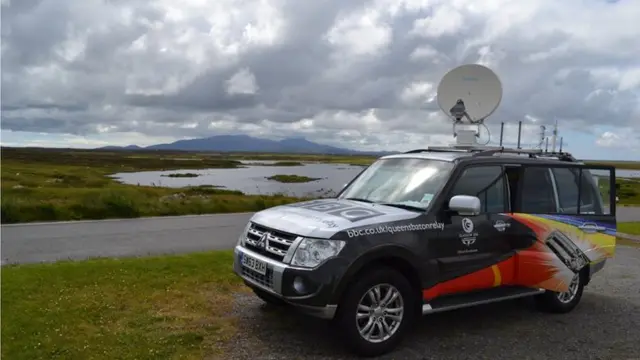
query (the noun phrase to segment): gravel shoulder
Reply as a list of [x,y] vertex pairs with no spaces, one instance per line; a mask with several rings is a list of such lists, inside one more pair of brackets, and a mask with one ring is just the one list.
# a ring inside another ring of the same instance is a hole
[[[509,301],[425,316],[399,349],[379,359],[536,359],[610,359],[621,360],[640,359],[640,345],[638,334],[640,323],[640,248],[618,246],[616,255],[592,281],[586,289],[581,303],[572,313],[561,315],[544,314],[535,310],[529,299]],[[255,295],[243,293],[237,295],[235,309],[238,320],[238,335],[227,346],[225,359],[353,359],[336,341],[327,323],[282,309],[265,306]]]

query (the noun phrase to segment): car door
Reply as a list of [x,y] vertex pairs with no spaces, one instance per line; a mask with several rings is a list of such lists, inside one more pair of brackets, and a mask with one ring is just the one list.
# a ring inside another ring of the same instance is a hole
[[[615,208],[611,212],[603,203],[598,184],[587,167],[580,164],[561,164],[527,165],[523,172],[517,209],[512,215],[513,219],[526,229],[519,236],[526,238],[522,243],[531,243],[531,246],[518,251],[516,284],[547,289],[553,291],[565,291],[573,276],[587,265],[596,265],[603,260],[613,255],[615,240]],[[602,189],[608,198],[614,198],[615,186],[611,186],[615,178],[615,174],[611,172],[602,176]]]
[[[574,244],[592,265],[614,255],[616,229],[615,206],[607,206],[615,195],[615,176],[614,169],[609,167],[585,166],[578,167],[555,167],[551,168],[558,195],[558,216],[553,217],[554,220],[563,224]],[[569,266],[575,271],[579,270],[574,262]]]
[[[503,166],[495,164],[471,165],[463,170],[445,197],[445,202],[438,219],[445,224],[438,241],[434,242],[432,250],[437,258],[440,283],[447,284],[441,293],[458,293],[496,286],[494,274],[491,266],[510,256],[511,246],[504,230],[508,223],[508,218],[504,213],[508,211],[508,195]],[[455,195],[467,195],[479,197],[481,204],[481,213],[474,215],[468,215],[455,213],[448,209],[448,200]]]

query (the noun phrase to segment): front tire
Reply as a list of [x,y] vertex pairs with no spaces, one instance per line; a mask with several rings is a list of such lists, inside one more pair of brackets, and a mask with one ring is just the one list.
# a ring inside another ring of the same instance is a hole
[[584,286],[584,278],[580,273],[576,273],[570,284],[567,292],[558,292],[546,291],[545,293],[535,296],[536,304],[539,309],[545,312],[554,313],[567,313],[573,310],[579,303],[583,294]]
[[339,305],[339,310],[335,320],[335,324],[342,335],[342,339],[349,348],[358,355],[367,357],[383,355],[397,347],[415,319],[416,313],[416,293],[407,279],[400,273],[394,269],[384,267],[364,274],[350,286]]

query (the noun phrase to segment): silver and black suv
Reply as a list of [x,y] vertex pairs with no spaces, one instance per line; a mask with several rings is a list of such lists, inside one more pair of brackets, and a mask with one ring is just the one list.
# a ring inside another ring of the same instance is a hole
[[270,208],[255,214],[240,237],[235,250],[234,270],[259,297],[268,303],[285,305],[334,322],[346,345],[359,355],[372,356],[383,354],[396,347],[419,315],[532,295],[541,310],[560,313],[570,311],[580,302],[583,288],[614,254],[616,226],[615,203],[615,168],[605,166],[588,166],[575,160],[570,154],[488,147],[466,148],[446,147],[422,149],[380,158],[354,178],[335,198],[314,200]]

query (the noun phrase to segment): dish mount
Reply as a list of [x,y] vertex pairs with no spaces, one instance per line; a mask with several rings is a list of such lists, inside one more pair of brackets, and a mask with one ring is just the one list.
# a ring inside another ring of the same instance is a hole
[[491,115],[498,107],[502,98],[502,85],[500,79],[491,69],[479,64],[467,64],[455,68],[446,73],[439,83],[437,93],[437,99],[439,107],[453,122],[453,135],[456,140],[455,147],[477,147],[480,127],[487,127],[484,123],[487,117]]

